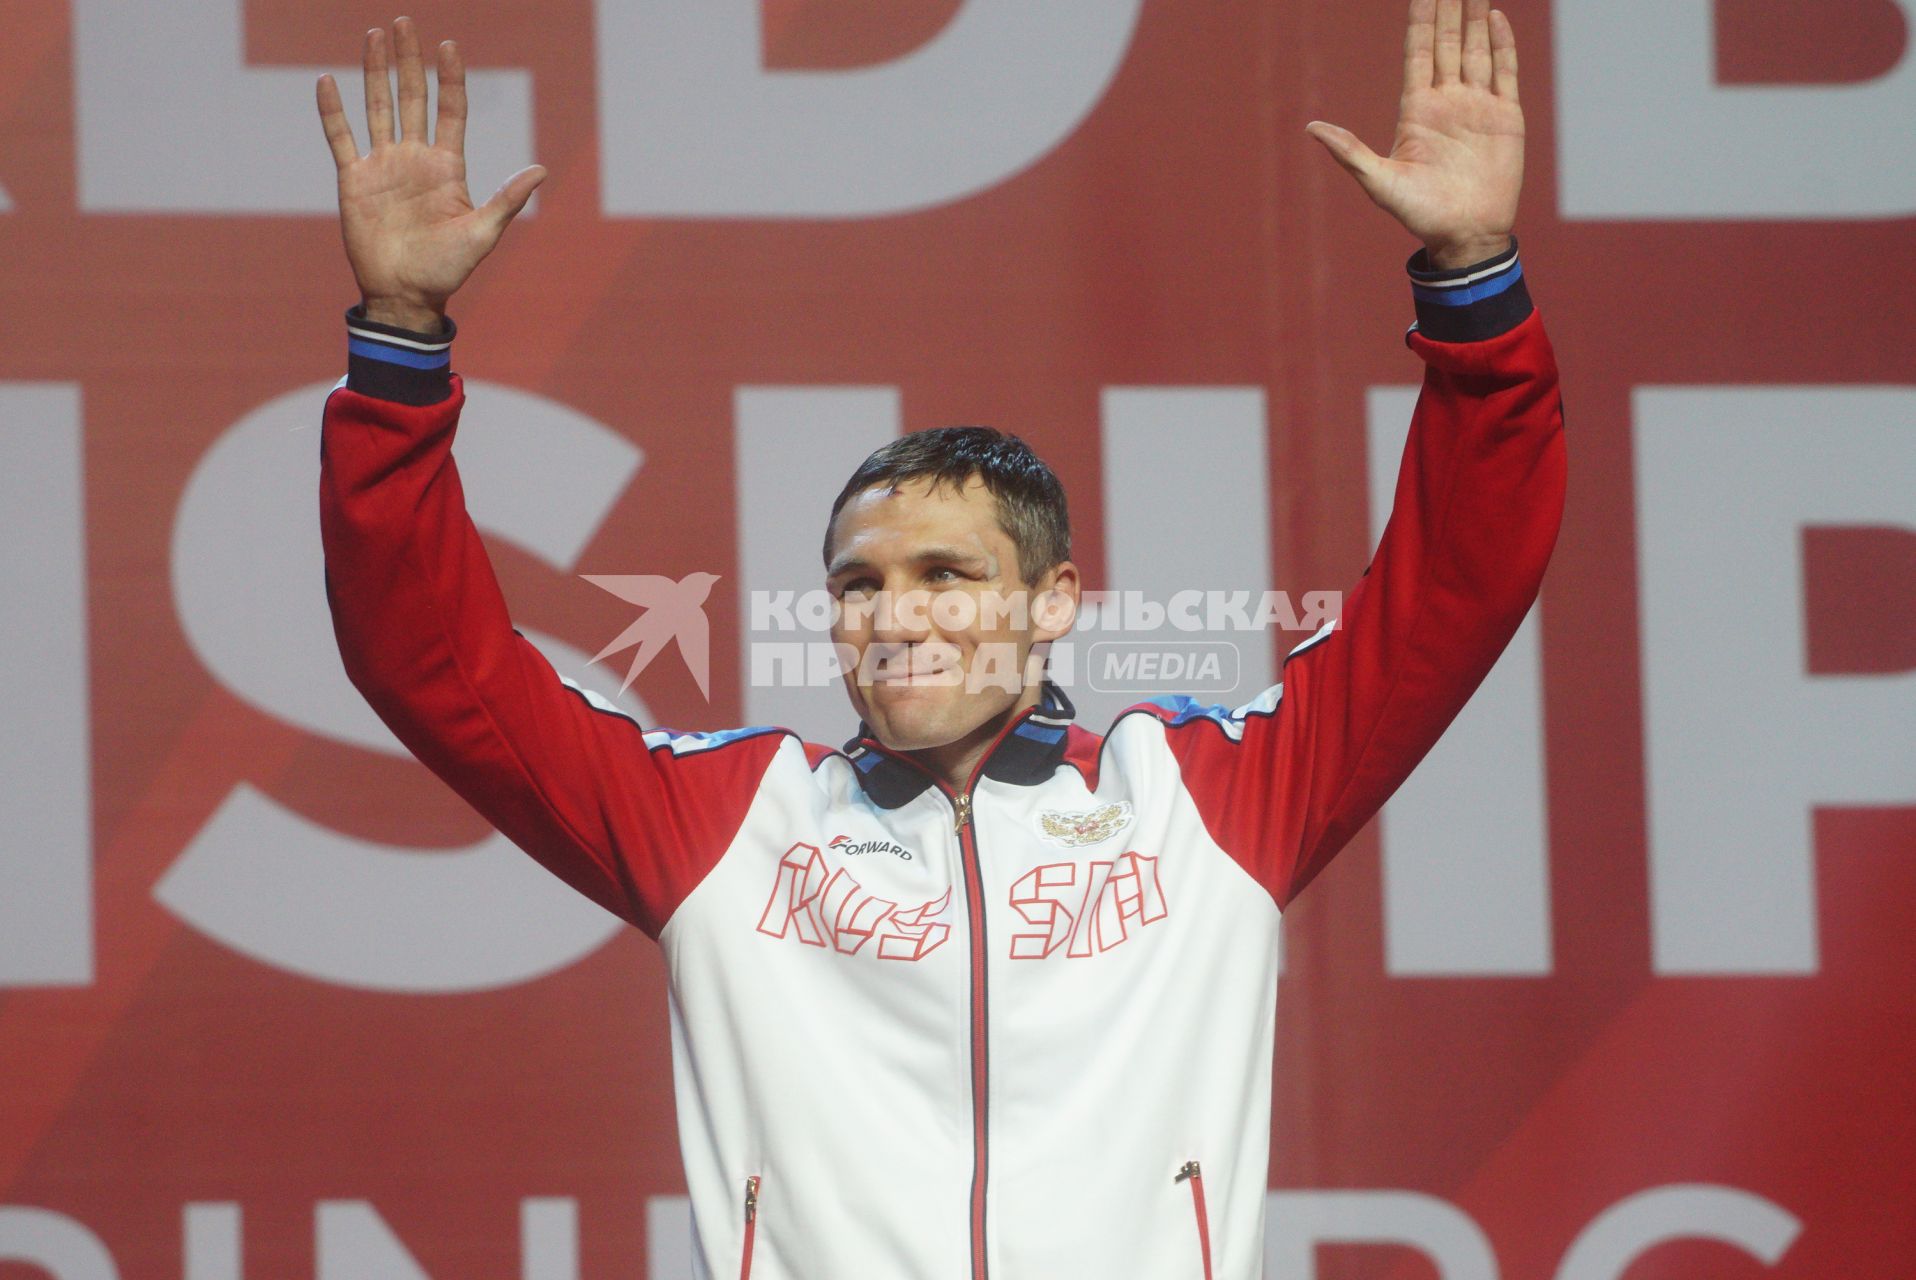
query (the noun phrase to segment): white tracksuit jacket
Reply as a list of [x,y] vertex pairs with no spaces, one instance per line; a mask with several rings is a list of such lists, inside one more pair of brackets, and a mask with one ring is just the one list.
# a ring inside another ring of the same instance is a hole
[[1060,689],[1010,726],[959,793],[864,736],[836,751],[769,727],[705,734],[646,728],[565,681],[516,633],[464,504],[451,446],[464,388],[448,368],[450,337],[384,328],[349,312],[349,375],[325,403],[321,496],[328,596],[351,678],[406,745],[514,841],[564,880],[657,939],[667,960],[678,1118],[700,1280],[1250,1280],[1260,1274],[1267,1185],[1279,911],[1382,804],[1475,689],[1533,601],[1561,519],[1565,469],[1556,368],[1514,252],[1456,273],[1411,269],[1418,320],[1405,339],[1427,367],[1387,531],[1339,620],[1286,658],[1281,683],[1235,711],[1167,698],[1132,708],[1100,735],[1077,724]]

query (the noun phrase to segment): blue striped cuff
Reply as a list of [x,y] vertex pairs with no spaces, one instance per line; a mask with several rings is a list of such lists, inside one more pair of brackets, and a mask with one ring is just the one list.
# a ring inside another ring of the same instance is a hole
[[1453,270],[1432,269],[1426,250],[1421,249],[1407,262],[1417,319],[1412,329],[1433,340],[1447,342],[1476,342],[1496,337],[1519,325],[1533,310],[1514,236],[1510,249],[1496,257]]
[[363,395],[414,405],[435,404],[450,397],[451,347],[457,329],[450,317],[442,317],[444,329],[436,334],[410,330],[365,319],[363,302],[346,310],[348,341],[348,388]]

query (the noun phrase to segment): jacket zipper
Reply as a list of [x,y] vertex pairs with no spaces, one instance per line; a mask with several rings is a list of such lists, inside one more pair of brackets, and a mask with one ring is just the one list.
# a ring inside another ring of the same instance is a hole
[[752,1267],[758,1194],[761,1181],[760,1175],[750,1175],[745,1182],[744,1207],[744,1233],[740,1280],[749,1280]]
[[1208,1224],[1199,1161],[1191,1160],[1184,1163],[1174,1178],[1174,1182],[1188,1180],[1191,1188],[1203,1269],[1204,1280],[1212,1280],[1212,1270]]
[[987,1073],[988,1069],[985,911],[981,871],[971,813],[971,786],[976,780],[975,772],[965,791],[953,797],[955,830],[960,842],[966,879],[971,953],[971,1058],[974,1131],[974,1173],[971,1192],[970,1223],[973,1280],[987,1280],[985,1218],[988,1135]]
[[[972,814],[972,793],[987,761],[1003,740],[1037,707],[1019,713],[1001,729],[973,768],[962,791],[955,791],[936,775],[928,775],[953,806],[953,828],[960,844],[967,889],[971,984],[971,1061],[973,1108],[974,1168],[970,1202],[971,1280],[988,1280],[985,1223],[988,1125],[987,1073],[988,1069],[986,967],[987,946],[982,878]],[[925,773],[921,764],[875,743],[877,749]]]

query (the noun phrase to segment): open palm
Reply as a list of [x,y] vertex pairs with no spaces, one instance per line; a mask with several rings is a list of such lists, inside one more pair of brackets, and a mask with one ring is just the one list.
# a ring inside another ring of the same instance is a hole
[[434,326],[447,301],[494,246],[546,173],[536,164],[514,174],[484,206],[474,208],[468,192],[463,148],[467,108],[463,61],[451,40],[438,46],[438,112],[433,138],[427,139],[427,88],[417,37],[410,19],[400,18],[392,40],[398,56],[398,137],[388,69],[386,32],[380,27],[367,32],[363,62],[370,151],[359,156],[333,78],[322,75],[316,88],[319,113],[337,165],[342,235],[369,317],[427,330]]
[[1388,157],[1380,157],[1345,129],[1314,120],[1307,128],[1359,182],[1370,197],[1427,245],[1436,266],[1462,265],[1500,252],[1515,221],[1524,166],[1524,124],[1518,97],[1516,46],[1507,17],[1484,0],[1412,0],[1406,40],[1405,80],[1396,135]]

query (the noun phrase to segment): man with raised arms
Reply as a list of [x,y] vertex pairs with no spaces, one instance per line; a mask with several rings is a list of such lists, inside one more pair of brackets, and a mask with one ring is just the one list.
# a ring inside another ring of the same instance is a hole
[[[678,1126],[695,1227],[694,1274],[752,1280],[1250,1280],[1260,1274],[1267,1185],[1279,913],[1394,791],[1484,677],[1534,599],[1561,520],[1565,468],[1556,367],[1511,239],[1524,158],[1511,25],[1483,0],[1412,0],[1399,128],[1388,157],[1328,123],[1306,127],[1423,246],[1408,263],[1417,323],[1404,338],[1425,371],[1387,529],[1338,620],[1290,652],[1273,687],[1235,710],[1169,697],[1135,705],[1098,734],[1079,724],[1042,658],[1070,626],[1080,591],[1061,485],[1018,439],[978,427],[907,434],[860,463],[824,520],[825,565],[858,733],[837,749],[771,727],[688,733],[644,725],[560,677],[514,627],[463,499],[452,447],[465,389],[450,367],[448,303],[545,175],[533,165],[475,209],[464,185],[464,68],[452,42],[437,46],[437,131],[428,137],[428,86],[413,24],[368,33],[364,54],[370,151],[359,155],[330,76],[319,82],[319,109],[337,166],[344,241],[363,300],[348,312],[349,372],[325,403],[320,491],[328,594],[347,672],[399,739],[510,838],[566,882],[659,941],[666,959]],[[1110,521],[1162,519],[1164,513],[1115,510]]]

